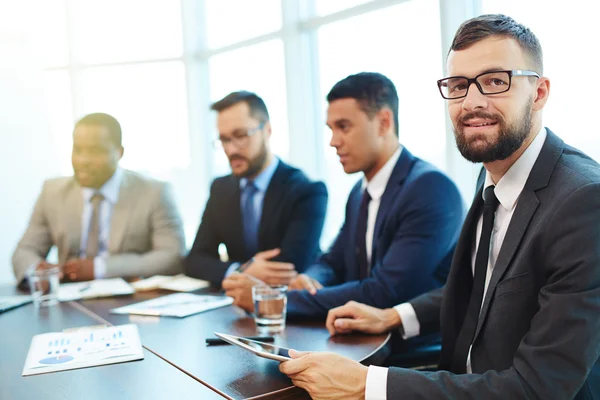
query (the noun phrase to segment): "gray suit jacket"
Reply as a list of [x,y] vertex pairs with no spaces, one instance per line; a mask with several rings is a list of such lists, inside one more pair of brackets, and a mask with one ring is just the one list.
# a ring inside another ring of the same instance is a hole
[[397,368],[390,369],[388,376],[388,398],[425,399],[451,398],[456,399],[600,399],[600,206],[600,166],[581,152],[566,145],[548,129],[548,136],[519,199],[495,265],[483,304],[471,352],[472,374],[458,375],[449,370],[456,342],[468,304],[472,282],[471,255],[475,229],[482,205],[481,194],[483,180],[481,175],[474,202],[468,215],[456,249],[449,277],[445,287],[411,301],[421,326],[421,335],[442,329],[442,353],[438,372],[423,373]]
[[[118,200],[113,209],[111,220],[108,248],[109,255],[106,260],[106,277],[150,276],[156,274],[175,274],[181,272],[181,260],[184,250],[184,239],[181,219],[167,184],[144,177],[132,171],[124,170]],[[46,258],[52,246],[58,246],[59,263],[64,263],[67,259],[79,256],[83,200],[81,187],[72,177],[47,180],[44,184],[42,191],[35,205],[29,225],[14,253],[12,259],[14,272],[19,284],[28,268]]]

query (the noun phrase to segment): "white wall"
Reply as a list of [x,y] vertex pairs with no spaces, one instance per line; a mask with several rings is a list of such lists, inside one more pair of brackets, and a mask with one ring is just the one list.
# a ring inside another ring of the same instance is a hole
[[[29,8],[34,3],[26,1],[0,1],[0,53],[2,57],[0,64],[0,180],[2,187],[0,191],[0,284],[14,282],[11,261],[12,252],[28,222],[33,204],[38,194],[44,179],[57,174],[59,164],[55,156],[54,146],[45,109],[42,73],[38,66],[30,39],[24,33],[28,28],[22,24],[24,14],[33,11]],[[19,25],[10,21],[20,21]]]

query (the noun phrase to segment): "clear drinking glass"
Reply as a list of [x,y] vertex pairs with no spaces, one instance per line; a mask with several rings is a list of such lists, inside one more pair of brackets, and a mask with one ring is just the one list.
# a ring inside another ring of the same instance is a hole
[[37,307],[44,307],[54,305],[58,303],[59,278],[60,270],[59,266],[54,267],[35,269],[29,272],[28,276],[29,284],[34,305]]
[[276,286],[253,286],[252,293],[255,313],[254,313],[257,330],[261,333],[275,333],[283,331],[285,327],[287,304],[287,291],[288,287],[285,285],[280,285]]

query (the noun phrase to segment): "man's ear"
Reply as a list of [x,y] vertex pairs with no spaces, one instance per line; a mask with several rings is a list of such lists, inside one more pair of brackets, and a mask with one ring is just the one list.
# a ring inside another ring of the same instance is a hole
[[550,92],[550,81],[547,77],[542,77],[537,80],[536,85],[536,94],[533,103],[533,111],[541,111],[544,107],[548,99]]
[[383,107],[382,109],[377,112],[377,117],[379,121],[379,136],[384,136],[389,130],[392,126],[393,122],[393,114],[392,110],[387,107]]

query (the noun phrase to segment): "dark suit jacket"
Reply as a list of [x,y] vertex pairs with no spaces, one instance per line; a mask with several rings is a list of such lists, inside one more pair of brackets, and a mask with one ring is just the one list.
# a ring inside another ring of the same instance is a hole
[[464,208],[459,191],[449,178],[430,164],[414,157],[405,147],[394,168],[382,197],[375,224],[371,263],[371,275],[366,279],[359,281],[359,268],[356,258],[356,225],[362,193],[361,182],[357,183],[351,192],[346,207],[346,219],[329,252],[323,255],[318,264],[311,267],[307,273],[327,286],[313,295],[305,291],[291,291],[288,295],[288,315],[292,317],[325,317],[329,309],[342,305],[351,300],[382,308],[392,306],[443,285],[447,276],[453,251],[464,216]]
[[[598,358],[600,354],[600,166],[584,154],[564,144],[562,140],[548,130],[548,136],[519,198],[495,265],[482,307],[471,353],[472,375],[456,375],[448,371],[420,374],[413,371],[391,368],[388,375],[388,399],[400,392],[404,398],[505,399],[600,399],[600,383]],[[442,350],[440,369],[449,369],[456,340],[462,324],[471,289],[472,279],[471,255],[476,223],[481,213],[483,174],[479,181],[478,190],[459,240],[447,284],[444,288],[411,301],[421,326],[421,334],[439,329],[441,318]]]
[[[323,182],[311,182],[303,172],[280,161],[265,193],[259,230],[258,245],[259,251],[281,248],[281,254],[274,260],[293,263],[297,271],[301,272],[318,258],[320,252],[319,241],[325,217],[327,201],[327,191]],[[219,286],[227,269],[233,262],[245,263],[248,259],[244,242],[240,201],[239,178],[230,175],[216,179],[212,184],[208,201],[193,246],[184,263],[187,275],[210,281]],[[222,242],[226,245],[230,262],[220,262],[218,247]]]

